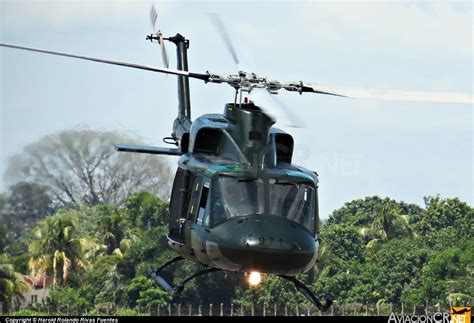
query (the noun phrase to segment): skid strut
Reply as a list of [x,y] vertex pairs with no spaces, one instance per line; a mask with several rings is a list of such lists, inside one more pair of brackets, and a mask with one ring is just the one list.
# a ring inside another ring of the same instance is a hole
[[195,278],[212,272],[220,271],[220,269],[214,268],[210,268],[199,271],[183,280],[182,282],[176,285],[173,285],[167,281],[164,277],[160,275],[160,272],[166,267],[174,263],[175,262],[183,260],[185,258],[179,256],[167,262],[159,267],[155,271],[148,267],[148,272],[153,279],[167,292],[172,296],[178,296],[183,290],[186,283]]
[[333,302],[331,298],[326,299],[326,303],[323,305],[310,289],[305,285],[294,277],[281,275],[280,277],[290,281],[294,284],[297,289],[298,290],[308,298],[317,308],[323,312],[327,311],[332,304]]

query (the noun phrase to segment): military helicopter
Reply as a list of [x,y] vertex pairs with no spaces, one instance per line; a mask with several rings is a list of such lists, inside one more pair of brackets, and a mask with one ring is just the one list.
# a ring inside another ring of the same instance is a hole
[[[473,94],[422,92],[328,87],[304,82],[281,82],[241,71],[227,76],[207,73],[196,73],[188,71],[187,52],[190,41],[180,34],[165,38],[157,24],[157,15],[154,7],[150,16],[156,30],[145,39],[159,43],[165,67],[148,66],[1,43],[2,47],[25,50],[174,75],[178,77],[178,115],[174,122],[171,135],[163,140],[175,147],[169,148],[120,144],[114,146],[118,151],[125,152],[180,156],[171,194],[168,241],[169,246],[179,255],[149,273],[164,290],[174,296],[182,292],[187,282],[202,275],[218,271],[248,273],[252,283],[258,283],[259,273],[272,274],[290,281],[320,310],[325,311],[331,306],[332,300],[328,297],[324,304],[296,276],[313,268],[318,258],[319,243],[318,178],[317,172],[292,164],[294,141],[291,135],[273,126],[275,121],[265,110],[245,97],[245,93],[260,90],[275,94],[282,90],[300,93],[313,93],[343,97],[394,100],[473,103]],[[189,78],[201,80],[206,83],[227,84],[235,90],[233,101],[224,105],[224,114],[204,114],[192,122]],[[181,260],[188,260],[204,265],[203,269],[174,286],[160,274],[167,267]],[[164,44],[166,40],[176,46],[177,69],[170,69]],[[227,35],[222,35],[236,61],[236,57]]]

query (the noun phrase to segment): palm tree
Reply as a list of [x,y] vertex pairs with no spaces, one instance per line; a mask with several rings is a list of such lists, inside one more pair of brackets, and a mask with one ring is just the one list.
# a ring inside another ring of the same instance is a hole
[[402,215],[400,208],[383,206],[380,205],[376,207],[373,221],[370,227],[365,227],[360,230],[360,233],[371,240],[366,244],[369,249],[379,246],[382,243],[387,242],[397,237],[407,237],[405,236],[413,237],[416,235],[409,224],[409,219],[407,215]]
[[70,272],[79,269],[87,269],[91,266],[85,258],[85,251],[86,240],[75,237],[74,233],[75,229],[75,225],[71,217],[66,214],[61,214],[52,216],[40,221],[37,227],[33,231],[35,239],[30,243],[29,248],[32,256],[29,262],[29,266],[35,276],[39,274],[44,275],[52,273],[53,279],[53,287],[57,284],[64,284],[67,280]]
[[121,255],[130,248],[131,244],[139,239],[138,233],[130,227],[127,223],[123,213],[115,212],[110,215],[104,215],[100,217],[98,224],[98,239],[107,247],[107,254],[111,255],[112,254]]
[[120,247],[120,242],[125,236],[125,230],[126,226],[123,218],[120,213],[115,212],[110,215],[103,215],[99,218],[98,225],[98,237],[107,248],[107,254],[112,254],[116,249]]
[[15,272],[13,265],[9,264],[0,264],[0,301],[4,304],[6,311],[10,308],[12,301],[13,297],[18,297],[23,298],[22,293],[27,290],[27,285],[23,281],[20,274]]

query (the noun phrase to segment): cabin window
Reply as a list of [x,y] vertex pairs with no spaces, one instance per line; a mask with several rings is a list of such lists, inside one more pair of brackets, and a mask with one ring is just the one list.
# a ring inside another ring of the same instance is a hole
[[315,190],[309,183],[303,182],[297,182],[285,180],[271,179],[269,183],[270,185],[270,214],[277,216],[281,216],[300,224],[313,233],[315,228]]
[[218,144],[222,141],[223,133],[220,129],[205,128],[200,130],[196,136],[193,153],[200,153],[217,156],[219,155],[219,151],[220,145]]
[[277,133],[279,134],[275,134],[275,141],[277,156],[277,162],[290,163],[291,163],[292,159],[294,142],[292,136],[288,134],[284,133]]
[[233,141],[230,136],[221,129],[203,128],[197,134],[194,143],[193,153],[200,154],[198,153],[214,156],[220,156],[227,159],[240,162],[242,158],[240,150]]
[[220,176],[213,181],[212,196],[213,205],[212,212],[212,227],[232,217],[259,214],[263,214],[264,210],[264,184],[262,179],[252,177],[245,178],[225,176]]
[[175,238],[179,238],[181,233],[180,227],[181,219],[186,218],[186,213],[188,202],[189,204],[191,186],[194,181],[194,175],[188,171],[179,167],[178,168],[174,180],[171,195],[169,211],[170,211],[169,225],[170,235]]
[[199,202],[197,214],[197,218],[196,220],[197,224],[201,225],[205,224],[205,219],[208,212],[205,212],[208,210],[207,205],[208,205],[209,189],[209,180],[205,178]]
[[169,227],[171,236],[175,236],[179,235],[179,220],[182,216],[180,208],[181,208],[181,202],[182,196],[180,191],[183,186],[185,180],[186,174],[186,170],[178,167],[174,180],[173,184],[173,188],[171,193],[170,206],[170,218]]

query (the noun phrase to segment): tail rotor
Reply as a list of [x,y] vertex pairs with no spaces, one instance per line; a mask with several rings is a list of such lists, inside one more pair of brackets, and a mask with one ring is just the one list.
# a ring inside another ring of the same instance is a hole
[[146,39],[151,41],[156,40],[160,46],[162,58],[163,63],[164,67],[169,68],[169,63],[167,51],[165,46],[164,41],[163,35],[160,28],[158,19],[158,15],[155,4],[153,4],[151,9],[150,12],[150,18],[154,33],[148,36],[147,37]]

